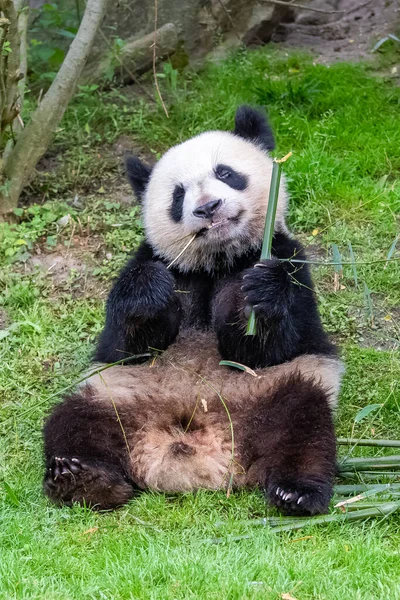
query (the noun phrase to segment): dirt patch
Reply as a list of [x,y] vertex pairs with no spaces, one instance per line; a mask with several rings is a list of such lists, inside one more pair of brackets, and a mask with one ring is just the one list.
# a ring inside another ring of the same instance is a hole
[[397,34],[400,21],[400,6],[398,0],[331,0],[314,0],[307,5],[326,12],[314,12],[306,10],[299,11],[295,21],[281,25],[274,36],[274,41],[281,42],[288,47],[304,48],[316,53],[316,63],[327,64],[338,61],[353,61],[364,60],[371,56],[371,49],[376,42],[389,33]]
[[25,271],[33,273],[37,271],[50,282],[51,295],[56,296],[65,293],[74,297],[105,298],[109,289],[109,285],[93,275],[93,270],[104,255],[104,245],[99,239],[93,240],[75,236],[69,248],[59,244],[52,252],[44,251],[39,247],[36,248],[36,254],[29,259],[25,266]]

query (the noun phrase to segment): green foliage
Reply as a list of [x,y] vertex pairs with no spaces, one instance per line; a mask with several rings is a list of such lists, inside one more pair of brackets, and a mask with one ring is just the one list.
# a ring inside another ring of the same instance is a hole
[[31,205],[25,209],[19,208],[14,210],[15,215],[21,220],[18,224],[0,223],[0,258],[5,259],[6,264],[18,261],[25,261],[29,258],[35,242],[42,238],[42,241],[49,246],[54,245],[54,237],[61,228],[56,222],[71,212],[71,208],[62,203],[47,203],[41,206],[39,205]]
[[77,4],[65,2],[57,2],[45,3],[36,13],[33,24],[29,30],[29,40],[28,59],[30,84],[34,89],[47,88],[53,80],[65,57],[67,47],[74,38],[78,30],[80,17],[78,0]]

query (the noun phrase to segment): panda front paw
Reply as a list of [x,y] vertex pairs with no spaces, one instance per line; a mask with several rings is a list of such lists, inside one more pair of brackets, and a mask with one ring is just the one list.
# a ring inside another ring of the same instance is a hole
[[311,516],[319,514],[325,514],[328,510],[329,503],[332,496],[333,490],[331,482],[323,481],[305,477],[294,478],[296,477],[289,478],[275,479],[267,483],[266,488],[266,494],[268,499],[271,504],[279,509],[284,515],[303,516]]
[[159,261],[155,262],[149,261],[134,266],[124,272],[111,292],[108,303],[111,308],[120,315],[124,314],[129,317],[147,319],[155,318],[169,307],[172,298],[175,293],[174,288],[175,281],[173,276],[163,263]]
[[292,283],[283,263],[276,258],[261,261],[252,268],[246,270],[243,276],[243,283],[241,288],[245,298],[245,315],[248,310],[248,305],[253,308],[256,316],[262,316],[266,318],[281,318],[285,316],[289,310],[293,297]]

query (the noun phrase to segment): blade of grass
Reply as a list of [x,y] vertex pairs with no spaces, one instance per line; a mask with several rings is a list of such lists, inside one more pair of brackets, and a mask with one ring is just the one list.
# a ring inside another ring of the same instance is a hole
[[372,302],[371,290],[368,287],[365,281],[364,282],[364,299],[367,317],[370,322],[371,325],[375,324],[374,323],[373,300]]
[[400,235],[398,235],[393,242],[390,247],[387,257],[387,261],[384,267],[384,269],[386,269],[389,263],[389,262],[393,256],[396,249],[396,246],[398,241],[400,237]]
[[357,289],[358,287],[358,278],[356,265],[355,261],[355,257],[352,246],[351,242],[348,242],[349,254],[350,254],[351,264],[355,286]]

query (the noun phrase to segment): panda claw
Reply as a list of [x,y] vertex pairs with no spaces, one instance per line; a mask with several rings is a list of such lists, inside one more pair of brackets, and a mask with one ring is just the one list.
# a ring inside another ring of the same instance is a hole
[[280,486],[272,482],[266,482],[266,493],[270,502],[282,512],[287,515],[304,516],[312,516],[316,514],[322,514],[327,512],[330,499],[332,495],[332,485],[330,481],[324,481],[301,477],[297,479],[293,478],[283,481],[279,481]]
[[48,469],[49,476],[54,481],[62,477],[74,477],[78,473],[84,469],[83,465],[81,463],[77,458],[73,458],[69,459],[64,457],[60,457],[56,456]]

